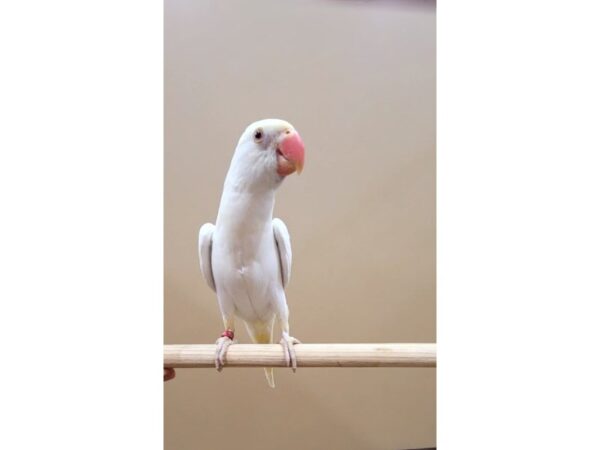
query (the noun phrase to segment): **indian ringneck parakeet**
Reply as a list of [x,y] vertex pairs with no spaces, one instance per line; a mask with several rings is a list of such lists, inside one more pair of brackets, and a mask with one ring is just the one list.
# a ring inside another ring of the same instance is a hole
[[[281,328],[282,336],[281,341],[288,364],[295,371],[297,365],[294,344],[300,342],[289,334],[288,309],[284,290],[290,280],[292,256],[290,238],[287,228],[283,221],[273,217],[275,192],[285,178],[294,172],[301,173],[304,162],[304,145],[300,136],[291,124],[282,120],[269,119],[256,122],[247,127],[239,140],[226,177],[217,217],[216,224],[206,223],[199,230],[199,251],[201,270],[205,281],[216,293],[225,329],[217,341],[215,364],[218,371],[222,370],[227,349],[233,342],[236,316],[245,323],[250,336],[255,343],[272,343],[275,318]],[[274,387],[273,368],[264,368],[269,386]]]

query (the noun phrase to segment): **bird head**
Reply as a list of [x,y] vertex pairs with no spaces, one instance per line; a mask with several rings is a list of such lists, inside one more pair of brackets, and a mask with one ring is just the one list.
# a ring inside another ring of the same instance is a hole
[[277,119],[266,119],[255,122],[248,126],[240,138],[233,161],[237,167],[237,175],[258,181],[279,183],[287,176],[295,172],[300,174],[303,168],[305,151],[303,142],[299,134],[291,124],[285,121]]

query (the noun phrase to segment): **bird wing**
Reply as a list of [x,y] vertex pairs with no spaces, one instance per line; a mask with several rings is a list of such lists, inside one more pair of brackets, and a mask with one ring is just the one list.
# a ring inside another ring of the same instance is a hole
[[199,235],[199,240],[198,244],[199,252],[200,265],[203,276],[206,282],[211,289],[216,292],[216,288],[213,275],[211,258],[212,252],[212,240],[215,227],[212,223],[206,223],[200,228]]
[[272,222],[275,240],[278,252],[280,265],[281,275],[284,289],[288,285],[291,275],[292,255],[290,235],[284,222],[278,218],[274,218]]

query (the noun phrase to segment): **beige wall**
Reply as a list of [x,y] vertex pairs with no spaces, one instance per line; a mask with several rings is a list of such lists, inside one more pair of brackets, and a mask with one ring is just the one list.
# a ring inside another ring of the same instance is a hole
[[[287,178],[277,195],[276,215],[284,219],[292,236],[294,259],[291,286],[287,289],[293,335],[306,342],[435,342],[435,10],[431,2],[372,2],[336,1],[167,1],[165,10],[165,343],[212,343],[223,329],[214,294],[202,281],[197,256],[197,231],[204,222],[214,221],[225,174],[240,132],[254,120],[270,117],[287,119],[299,130],[307,146],[305,173]],[[307,369],[275,371],[276,390],[268,388],[262,369],[179,370],[175,380],[165,384],[165,448],[170,450],[205,449],[393,449],[435,446],[435,369]],[[249,342],[243,326],[238,328],[240,341]]]

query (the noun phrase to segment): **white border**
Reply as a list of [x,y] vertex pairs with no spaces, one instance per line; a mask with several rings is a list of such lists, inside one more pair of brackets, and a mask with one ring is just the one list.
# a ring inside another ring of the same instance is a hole
[[162,449],[162,219],[162,2],[99,2],[30,1],[3,3],[0,12],[0,35],[2,62],[0,77],[0,193],[2,200],[0,327],[2,342],[1,401],[3,421],[0,448],[131,448]]
[[600,11],[595,2],[483,2],[454,1],[441,3],[438,12],[439,137],[438,158],[439,316],[438,416],[439,448],[481,449],[538,448],[591,448],[598,445],[597,421],[600,398],[597,344],[600,340],[598,323],[600,230],[599,141],[600,70],[597,44],[600,40],[597,23]]

